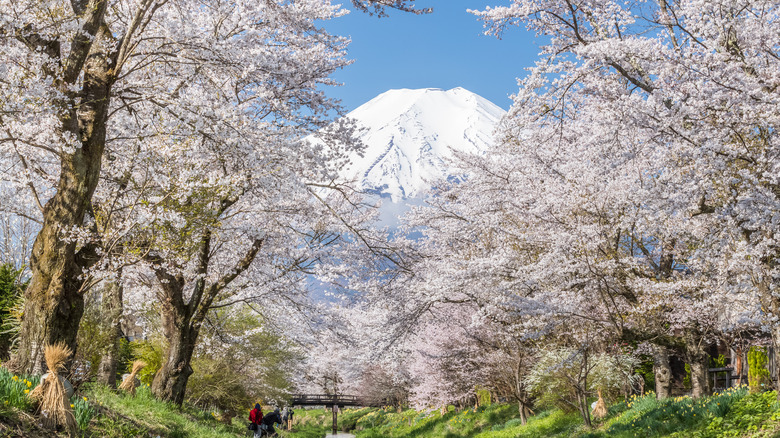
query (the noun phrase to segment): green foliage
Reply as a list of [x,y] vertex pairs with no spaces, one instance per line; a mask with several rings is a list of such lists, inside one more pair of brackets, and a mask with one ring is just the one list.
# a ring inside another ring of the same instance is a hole
[[654,366],[652,357],[647,356],[643,356],[637,366],[636,371],[639,374],[643,377],[645,384],[645,391],[651,391],[655,389],[655,374],[653,370],[653,366]]
[[749,371],[748,372],[748,381],[751,392],[758,392],[768,389],[771,383],[771,379],[767,364],[768,364],[768,359],[765,347],[751,347],[747,354],[748,358]]
[[[522,425],[515,406],[500,405],[457,412],[451,411],[442,416],[438,410],[421,412],[409,411],[398,413],[392,410],[373,409],[347,410],[339,418],[358,426],[351,432],[359,438],[445,438],[534,438],[538,437],[567,438],[618,438],[649,437],[682,438],[777,437],[780,430],[780,405],[776,400],[777,395],[774,391],[751,395],[745,386],[698,399],[683,397],[656,400],[653,392],[641,397],[634,396],[627,402],[621,402],[611,406],[606,420],[594,429],[585,428],[579,415],[551,409],[530,417],[527,425]],[[329,430],[330,413],[316,410],[301,415],[320,422],[322,434]],[[290,438],[298,438],[297,433],[283,435]],[[299,435],[313,438],[317,435]]]
[[721,354],[719,354],[717,358],[711,357],[710,360],[710,367],[713,368],[721,368],[726,367],[727,361],[727,359],[725,355]]
[[255,313],[247,310],[238,312],[218,310],[212,313],[214,324],[218,322],[219,326],[210,325],[202,334],[204,340],[211,340],[201,345],[209,345],[208,350],[202,348],[197,350],[192,362],[194,373],[188,381],[187,397],[190,402],[202,407],[214,407],[240,412],[248,406],[252,406],[257,398],[283,400],[290,391],[293,371],[296,367],[298,359],[293,347],[284,338],[264,329],[264,323],[261,317]]
[[9,351],[12,346],[19,331],[21,316],[23,312],[23,292],[27,285],[27,282],[21,282],[22,269],[16,269],[8,263],[0,265],[0,326],[3,328],[0,331],[0,357],[8,357]]
[[691,369],[690,365],[686,363],[684,366],[685,372],[686,373],[684,378],[683,379],[683,387],[686,389],[690,390],[692,387],[692,376]]
[[31,409],[33,405],[27,395],[30,391],[38,385],[39,381],[39,376],[31,376],[17,375],[13,374],[3,367],[0,367],[0,398],[4,407],[15,408],[22,410],[27,410]]
[[492,402],[492,396],[491,392],[487,389],[481,388],[477,388],[476,391],[479,406],[490,406]]
[[130,348],[132,351],[132,359],[125,364],[126,369],[131,369],[133,360],[143,360],[147,365],[137,375],[142,384],[149,386],[152,384],[155,373],[162,367],[163,345],[162,341],[153,339],[146,341],[136,341],[130,342]]
[[77,359],[87,362],[90,366],[88,373],[85,380],[89,380],[96,375],[102,358],[109,347],[115,340],[112,335],[114,333],[104,322],[98,294],[94,293],[88,293],[85,297],[85,303],[84,312],[79,325],[78,340]]
[[85,431],[89,426],[92,419],[96,415],[96,410],[89,404],[87,397],[75,395],[71,400],[71,406],[78,426],[80,430]]

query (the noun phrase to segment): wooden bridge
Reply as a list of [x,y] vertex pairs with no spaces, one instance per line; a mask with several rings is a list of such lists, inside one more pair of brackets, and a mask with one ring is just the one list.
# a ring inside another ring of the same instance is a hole
[[381,399],[379,400],[371,398],[348,395],[328,394],[293,394],[289,404],[292,406],[322,406],[331,407],[332,411],[332,429],[333,435],[337,434],[338,409],[346,406],[365,407],[380,407],[388,405],[387,400]]
[[388,404],[386,400],[355,396],[351,395],[315,394],[293,394],[290,403],[291,406],[325,406],[329,407],[334,406],[343,407],[347,406],[360,407],[382,407]]

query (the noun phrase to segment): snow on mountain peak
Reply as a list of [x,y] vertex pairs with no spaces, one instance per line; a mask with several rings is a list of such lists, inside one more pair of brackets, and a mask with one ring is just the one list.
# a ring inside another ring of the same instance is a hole
[[363,129],[359,137],[366,146],[363,158],[355,155],[342,174],[345,178],[356,181],[363,190],[390,196],[394,202],[423,194],[434,180],[450,176],[444,159],[452,156],[451,149],[464,152],[481,153],[492,144],[492,132],[505,111],[488,100],[461,87],[447,90],[433,88],[388,90],[349,113],[347,117],[354,119]]

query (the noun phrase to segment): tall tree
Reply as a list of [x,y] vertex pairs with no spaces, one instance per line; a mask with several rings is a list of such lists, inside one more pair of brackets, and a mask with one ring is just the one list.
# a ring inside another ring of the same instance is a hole
[[[127,164],[115,161],[124,149],[146,151],[148,138],[172,134],[174,124],[199,138],[216,138],[228,144],[239,120],[229,120],[236,108],[262,119],[272,114],[259,112],[269,107],[252,105],[255,100],[272,101],[274,111],[292,110],[308,103],[318,106],[326,101],[313,84],[330,82],[325,77],[332,69],[333,59],[313,57],[308,61],[323,67],[323,75],[308,83],[309,91],[301,96],[285,87],[296,80],[295,66],[279,55],[297,48],[303,52],[320,43],[327,44],[334,40],[315,30],[311,20],[335,16],[339,10],[326,2],[273,0],[232,2],[181,0],[65,0],[33,1],[2,0],[0,4],[0,58],[4,59],[0,76],[0,119],[3,168],[11,192],[24,195],[19,202],[30,202],[38,206],[41,228],[34,243],[30,263],[32,278],[28,289],[19,349],[13,360],[16,369],[28,372],[41,372],[44,345],[62,341],[75,350],[76,331],[83,312],[84,271],[96,262],[95,246],[78,230],[89,227],[92,197],[100,179],[104,159],[115,170]],[[199,99],[200,90],[222,89],[224,98],[219,107],[211,107]],[[355,1],[358,6],[386,6],[408,9],[411,1]],[[265,95],[254,87],[260,81],[278,86],[265,88]],[[219,131],[209,129],[214,116],[222,121]],[[313,113],[312,123],[328,108],[326,104]],[[236,60],[245,60],[244,70],[236,68]],[[285,43],[273,46],[274,39]]]

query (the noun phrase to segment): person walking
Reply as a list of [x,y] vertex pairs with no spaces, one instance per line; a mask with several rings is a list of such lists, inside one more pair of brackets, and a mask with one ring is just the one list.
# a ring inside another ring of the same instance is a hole
[[285,430],[290,430],[287,426],[288,420],[288,408],[289,407],[285,406],[281,413],[282,424],[282,428]]
[[273,412],[269,413],[264,416],[262,421],[266,428],[269,437],[276,436],[276,432],[274,428],[274,424],[277,423],[281,425],[282,421],[280,413],[278,406]]
[[259,403],[250,411],[249,418],[250,423],[249,427],[254,433],[254,438],[262,438],[262,426],[264,417],[262,411],[260,404]]
[[293,421],[294,411],[292,407],[288,410],[288,419],[287,417],[288,430],[292,430]]

